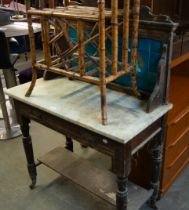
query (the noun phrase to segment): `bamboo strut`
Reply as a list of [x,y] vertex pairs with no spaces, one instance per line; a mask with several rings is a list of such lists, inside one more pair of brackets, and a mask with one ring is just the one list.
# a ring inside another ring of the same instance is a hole
[[[67,42],[70,44],[70,40],[71,40],[68,34],[68,33],[65,28],[66,26],[66,24],[62,23],[62,21],[57,18],[54,20],[56,23],[56,27],[55,25],[56,31],[60,31],[62,32],[64,37],[65,37]],[[63,58],[61,55],[62,52],[60,46],[59,48],[59,43],[57,39],[55,46],[57,51],[58,57],[62,58],[59,60],[62,62],[62,66],[65,62],[64,56]],[[70,45],[71,48],[73,45]],[[60,39],[62,36],[59,38]]]
[[[106,54],[107,58],[106,59],[110,62],[112,63],[112,58],[111,53],[107,50],[106,49]],[[111,33],[111,27],[113,26],[110,26],[110,28],[108,27],[104,30],[106,30],[106,38],[110,38],[111,37],[109,33],[110,31]],[[98,49],[98,45],[100,45],[94,40],[91,41],[91,46],[92,44],[94,48]],[[75,27],[67,21],[64,19],[64,20],[71,28],[75,29]],[[91,37],[90,34],[92,33],[87,34],[89,33],[85,32],[86,37],[90,40],[90,37]],[[98,27],[98,21],[93,28],[92,30],[92,32],[97,25]],[[118,24],[118,29],[122,24],[122,22]],[[118,65],[121,66],[120,62],[118,62]],[[112,37],[110,40],[112,41]],[[87,37],[88,35],[89,37]]]
[[68,32],[69,28],[69,26],[65,23],[61,23],[61,20],[60,23],[62,27],[64,33],[64,37],[65,37],[67,42],[68,42],[69,47],[73,47],[73,45],[72,41]]
[[99,70],[100,69],[96,68],[92,70],[91,70],[87,72],[86,71],[86,76],[91,76],[99,72]]
[[[63,7],[60,9],[49,9],[41,10],[33,9],[28,11],[28,14],[40,16],[57,17],[68,18],[66,19],[75,20],[80,19],[85,20],[91,22],[98,21],[99,13],[98,9],[95,7],[76,6],[69,6],[67,7]],[[106,18],[111,19],[112,15],[112,11],[107,9],[106,11],[105,9],[105,16]],[[118,16],[120,16],[121,17],[123,12],[122,10],[118,10]]]
[[51,44],[55,42],[61,38],[64,34],[64,32],[62,31],[55,36],[49,41],[49,44]]
[[101,107],[102,123],[103,125],[107,124],[107,116],[106,97],[106,54],[105,56],[106,49],[105,42],[106,38],[105,25],[105,0],[100,0],[98,1],[99,13],[99,42],[100,66],[100,82],[101,100]]
[[84,60],[85,54],[85,50],[83,42],[84,40],[84,23],[80,20],[78,20],[77,23],[77,31],[78,37],[79,53],[79,64],[81,77],[85,74],[85,70],[84,65],[85,61]]
[[123,17],[123,39],[122,43],[123,41],[122,57],[122,67],[123,71],[127,71],[128,62],[128,58],[129,42],[129,23],[130,7],[130,0],[124,0],[124,7],[123,12],[124,10]]
[[[54,43],[54,46],[56,50],[56,54],[57,54],[59,58],[61,54],[61,50],[58,44],[59,43]],[[52,55],[51,57],[51,66],[52,64]],[[60,60],[62,61],[62,57]]]
[[[98,85],[100,84],[100,80],[97,78],[89,76],[85,76],[81,77],[80,74],[74,72],[70,72],[66,70],[54,67],[52,67],[52,66],[48,68],[48,72],[49,71],[62,75],[63,75],[69,78],[69,77],[72,78],[78,79],[82,81],[87,82]],[[35,64],[35,68],[43,70],[47,70],[47,69],[48,66],[44,64]]]
[[51,64],[51,55],[49,45],[49,26],[48,19],[44,18],[46,17],[41,17],[42,29],[42,39],[43,49],[45,62],[47,66],[50,66]]
[[[69,68],[69,71],[74,72],[79,72],[80,69],[79,66],[77,66],[75,67]],[[93,64],[93,62],[91,61],[89,61],[84,64],[84,65],[86,68],[92,66]],[[62,64],[61,63],[57,63],[59,64],[56,64],[50,67],[63,68]]]
[[106,78],[106,84],[107,84],[113,81],[126,74],[129,72],[131,72],[133,67],[131,66],[130,66],[127,71],[128,72],[123,71],[123,70],[118,72],[116,75],[111,75]]
[[[58,55],[54,56],[51,56],[51,60],[52,60],[51,64],[52,66],[60,63],[61,61],[62,63],[62,57],[61,57]],[[73,58],[65,60],[65,64],[71,62],[77,62],[78,60],[78,58],[73,56],[71,57]],[[38,60],[38,63],[44,63],[44,59],[39,62]]]
[[[64,37],[66,40],[70,48],[74,47],[73,46],[73,44],[70,37],[68,33],[68,25],[61,20],[62,19],[56,18],[56,20],[55,20],[57,24],[56,23],[56,28],[60,28],[63,32]],[[61,52],[60,51],[59,56],[61,58],[62,64],[64,59],[64,58],[65,57],[61,56]]]
[[98,26],[98,22],[96,22],[90,33],[90,35],[91,37]]
[[[78,18],[78,14],[72,13],[73,14],[66,13],[62,11],[54,10],[56,11],[50,10],[41,10],[39,11],[35,9],[34,10],[30,10],[29,9],[28,14],[33,15],[39,16],[54,17],[66,18],[71,20],[75,20],[79,19],[92,22],[97,21],[98,21],[98,15],[90,14],[86,15],[86,16],[82,13],[83,14],[79,17]],[[110,16],[111,18],[111,15]]]
[[112,72],[115,76],[117,74],[118,64],[117,65],[118,61],[118,0],[112,0],[112,18],[111,22],[112,26]]
[[138,37],[139,20],[140,6],[140,0],[134,0],[134,6],[133,23],[133,27],[132,44],[132,50],[131,59],[131,63],[134,67],[131,78],[132,84],[132,88],[135,95],[140,96],[140,95],[137,88],[136,74],[136,70],[137,54]]
[[[78,50],[79,46],[79,44],[74,45],[72,48],[71,48],[67,50],[63,53],[62,52],[61,56],[64,57],[71,55],[74,51]],[[97,34],[85,41],[83,43],[84,46],[89,44],[94,40],[98,38],[99,38],[100,34],[99,33]],[[105,31],[106,33],[110,32],[112,27],[110,26],[106,28]],[[118,25],[120,26],[123,24],[121,23]]]
[[[37,77],[37,73],[35,68],[36,60],[36,53],[35,42],[35,38],[33,29],[32,24],[32,19],[31,15],[29,15],[27,14],[28,27],[30,42],[31,55],[32,65],[32,81],[29,88],[26,93],[25,96],[29,97],[30,96],[33,89],[35,85]],[[25,2],[26,6],[26,10],[30,9],[30,1],[27,1]]]
[[51,50],[49,44],[48,44],[50,40],[50,26],[48,20],[49,19],[45,19],[45,39],[47,50],[47,58],[48,60],[47,65],[49,65],[50,67],[51,63]]

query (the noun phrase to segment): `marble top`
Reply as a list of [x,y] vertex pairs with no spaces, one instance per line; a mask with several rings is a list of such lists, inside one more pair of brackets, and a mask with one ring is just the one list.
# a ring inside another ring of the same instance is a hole
[[102,125],[101,122],[100,99],[100,92],[98,86],[75,80],[71,81],[66,78],[60,78],[54,80],[46,81],[42,79],[37,80],[36,85],[30,97],[25,97],[25,93],[29,86],[29,83],[23,84],[10,89],[4,90],[8,95],[20,101],[38,108],[61,118],[79,125],[83,127],[96,132],[121,143],[125,144],[142,131],[166,113],[172,108],[172,105],[164,105],[158,108],[154,111],[147,114],[145,110],[146,106],[145,102],[131,96],[115,91],[107,89],[107,103],[108,121],[108,125]]
[[[29,34],[28,27],[28,23],[26,22],[14,22],[9,24],[8,24],[0,27],[0,30],[5,32],[5,36],[8,37],[14,37],[27,35]],[[32,25],[33,27],[34,33],[40,32],[41,30],[41,24],[37,23],[33,23]]]

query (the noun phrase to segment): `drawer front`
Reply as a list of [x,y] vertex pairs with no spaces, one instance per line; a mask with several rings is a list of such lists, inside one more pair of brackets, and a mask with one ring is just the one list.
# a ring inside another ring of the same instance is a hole
[[181,156],[186,147],[188,147],[189,143],[189,127],[181,134],[180,135],[172,144],[167,145],[167,147],[165,149],[165,158],[164,163],[165,167],[172,167],[170,166],[175,164],[179,158],[180,154]]
[[171,163],[169,166],[165,166],[164,164],[163,171],[163,176],[161,186],[162,186],[161,193],[165,192],[171,184],[183,169],[187,164],[189,160],[189,146],[187,147],[185,147],[185,148],[177,160],[173,165]]
[[169,145],[174,143],[179,137],[179,136],[189,128],[189,112],[187,112],[187,113],[180,118],[181,119],[176,120],[168,126],[167,136],[166,147]]

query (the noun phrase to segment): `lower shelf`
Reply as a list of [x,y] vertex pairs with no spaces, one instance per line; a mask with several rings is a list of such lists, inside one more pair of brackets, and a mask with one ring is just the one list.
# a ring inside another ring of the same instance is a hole
[[[116,192],[117,188],[116,177],[113,173],[109,172],[110,171],[100,169],[93,165],[90,161],[86,160],[71,152],[61,147],[57,147],[39,159],[40,162],[57,172],[66,178],[79,185],[85,189],[111,204],[112,204],[113,210],[116,203]],[[148,191],[132,183],[129,183],[129,187],[128,210],[132,209],[133,210],[138,210],[147,200],[151,196],[151,191]]]

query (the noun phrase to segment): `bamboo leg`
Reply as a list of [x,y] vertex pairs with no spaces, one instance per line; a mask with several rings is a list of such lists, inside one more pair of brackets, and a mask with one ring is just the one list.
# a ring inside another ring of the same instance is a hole
[[79,61],[80,73],[82,77],[85,73],[85,62],[84,58],[85,54],[85,49],[83,44],[84,38],[84,27],[83,29],[84,24],[83,22],[79,20],[77,23],[77,32],[78,36],[79,52]]
[[106,51],[105,45],[105,41],[106,37],[105,32],[105,2],[104,0],[100,0],[98,1],[99,11],[99,35],[100,33],[99,40],[100,60],[100,82],[101,100],[101,105],[102,123],[103,125],[107,124],[107,115],[106,98],[106,77],[106,60],[105,49]]
[[123,40],[122,57],[122,67],[123,71],[127,71],[128,63],[128,57],[129,41],[129,21],[130,5],[130,0],[124,0],[124,6],[123,13],[124,11],[123,18]]
[[136,74],[136,69],[137,53],[138,37],[139,20],[140,6],[140,0],[135,0],[134,3],[134,15],[133,28],[132,45],[132,49],[131,62],[134,67],[132,71],[132,88],[135,95],[140,96],[140,92],[139,94],[137,87]]
[[[36,82],[37,77],[37,73],[35,68],[34,66],[36,63],[36,55],[35,40],[34,33],[32,25],[32,20],[31,15],[27,15],[28,25],[29,34],[30,40],[31,58],[32,62],[32,80],[30,86],[25,95],[25,96],[29,97],[31,94]],[[26,1],[26,10],[30,9],[30,1]]]
[[117,74],[118,62],[118,0],[112,0],[112,18],[111,22],[112,26],[112,71],[113,75],[116,75]]

